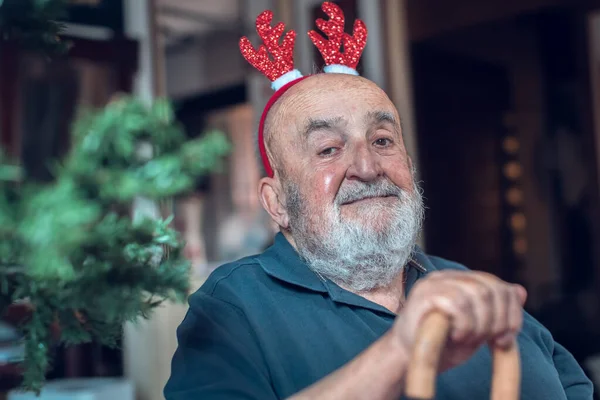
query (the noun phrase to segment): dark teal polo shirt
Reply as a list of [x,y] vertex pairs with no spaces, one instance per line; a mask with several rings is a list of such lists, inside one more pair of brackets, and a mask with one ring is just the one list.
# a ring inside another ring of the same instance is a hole
[[[177,331],[178,347],[172,362],[172,373],[164,392],[167,400],[190,400],[247,399],[266,400],[286,398],[309,386],[347,363],[383,335],[393,324],[395,315],[383,307],[341,288],[332,282],[322,280],[309,269],[283,235],[277,234],[274,245],[261,254],[219,267],[190,299],[190,309]],[[522,360],[522,400],[537,400],[592,399],[592,385],[572,356],[554,340],[549,332],[531,316],[526,315],[524,326],[518,339]],[[439,376],[437,399],[489,399],[491,360],[489,348],[484,347],[465,364]],[[406,287],[408,293],[416,281],[432,271],[447,269],[467,269],[461,265],[417,252],[409,264]]]

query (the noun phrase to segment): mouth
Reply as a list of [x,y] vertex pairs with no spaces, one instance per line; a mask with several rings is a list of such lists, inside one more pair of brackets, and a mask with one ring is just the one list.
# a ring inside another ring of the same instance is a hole
[[364,202],[373,201],[379,201],[386,200],[395,199],[398,197],[394,195],[386,195],[384,196],[369,196],[345,202],[340,205],[345,205],[356,204]]

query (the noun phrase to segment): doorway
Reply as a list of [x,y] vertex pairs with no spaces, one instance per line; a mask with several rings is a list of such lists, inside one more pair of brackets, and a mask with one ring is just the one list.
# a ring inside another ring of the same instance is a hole
[[487,271],[509,280],[511,274],[509,260],[503,250],[506,235],[503,231],[504,212],[502,206],[502,168],[499,150],[505,133],[503,119],[510,105],[509,87],[507,72],[499,67],[473,58],[441,51],[430,45],[416,45],[413,49],[413,66],[416,118],[418,130],[420,170],[427,207],[425,225],[427,252],[463,263],[471,268]]

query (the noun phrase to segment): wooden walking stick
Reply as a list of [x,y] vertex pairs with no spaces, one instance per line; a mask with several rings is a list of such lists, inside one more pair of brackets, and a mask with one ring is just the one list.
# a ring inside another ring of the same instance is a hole
[[[443,313],[435,312],[427,316],[419,329],[406,377],[406,395],[409,400],[429,400],[435,398],[435,386],[440,358],[446,342],[450,324],[448,319]],[[521,373],[518,345],[514,343],[509,349],[493,348],[493,373],[490,400],[519,400]]]

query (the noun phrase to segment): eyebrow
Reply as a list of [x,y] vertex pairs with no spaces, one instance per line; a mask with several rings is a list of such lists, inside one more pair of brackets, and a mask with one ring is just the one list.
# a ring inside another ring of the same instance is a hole
[[[345,119],[341,117],[333,117],[329,118],[309,118],[302,131],[305,138],[309,137],[313,133],[322,130],[331,130],[338,128],[346,123]],[[396,133],[400,136],[402,128],[400,123],[396,118],[393,113],[388,111],[379,110],[377,111],[371,111],[366,114],[365,119],[368,124],[373,125],[387,123],[393,126]]]
[[384,111],[380,110],[381,111],[372,111],[367,113],[366,118],[367,122],[371,124],[376,124],[387,123],[392,124],[399,135],[400,135],[402,129],[401,124],[396,118],[393,113],[388,111]]
[[309,119],[304,127],[303,132],[304,137],[308,137],[314,132],[321,130],[331,130],[335,128],[339,127],[345,123],[345,120],[341,117],[332,117],[330,118],[309,118]]

